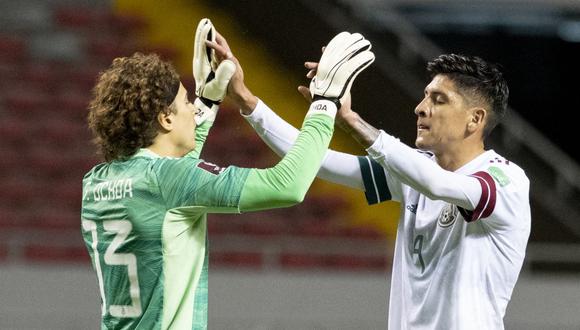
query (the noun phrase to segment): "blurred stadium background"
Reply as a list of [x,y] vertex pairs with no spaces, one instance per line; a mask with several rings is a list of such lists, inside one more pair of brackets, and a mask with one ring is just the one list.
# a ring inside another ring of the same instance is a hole
[[[96,1],[85,0],[0,0],[0,265],[0,329],[98,329],[100,300],[90,261],[80,235],[79,216],[82,175],[98,161],[85,122],[87,102],[98,72],[107,67],[113,58],[140,52],[156,52],[176,65],[187,88],[192,88],[191,63],[193,35],[198,20],[208,16],[225,36],[244,67],[247,82],[254,92],[292,124],[299,126],[307,106],[295,89],[306,82],[302,62],[319,57],[320,47],[340,30],[359,31],[372,41],[377,60],[371,69],[362,74],[353,89],[354,108],[373,124],[412,144],[415,135],[413,110],[425,84],[424,62],[443,51],[475,54],[503,65],[510,86],[512,113],[491,138],[490,146],[522,166],[531,178],[532,230],[526,262],[505,318],[506,329],[580,329],[580,158],[574,114],[579,108],[576,76],[580,73],[580,2],[573,0],[466,1],[456,0],[301,0],[285,1],[239,0]],[[302,205],[287,209],[238,216],[210,215],[210,329],[386,329],[389,276],[398,210],[397,203],[368,207],[361,192],[317,181]],[[224,105],[201,157],[218,164],[264,168],[278,161],[229,104]],[[331,146],[336,149],[362,155],[364,151],[338,130]]]

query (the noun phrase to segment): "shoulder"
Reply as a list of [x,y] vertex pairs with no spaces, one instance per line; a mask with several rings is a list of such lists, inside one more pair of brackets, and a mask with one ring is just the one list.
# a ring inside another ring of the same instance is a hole
[[527,188],[529,185],[529,180],[524,170],[520,166],[509,159],[498,154],[492,150],[489,154],[487,161],[482,166],[482,170],[486,172],[493,177],[494,180],[502,187],[506,187],[510,186],[514,187]]

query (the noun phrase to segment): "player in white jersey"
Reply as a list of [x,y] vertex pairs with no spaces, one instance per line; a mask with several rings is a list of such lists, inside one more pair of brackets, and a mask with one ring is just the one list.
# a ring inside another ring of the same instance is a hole
[[[392,274],[388,324],[390,329],[504,329],[503,318],[523,262],[531,224],[529,200],[529,181],[522,169],[492,150],[485,150],[484,140],[501,119],[507,109],[508,87],[498,68],[477,57],[450,54],[437,57],[426,66],[432,80],[424,90],[424,99],[416,106],[417,126],[416,149],[410,148],[392,136],[371,126],[350,109],[350,101],[342,104],[336,122],[365,147],[370,156],[360,157],[329,150],[317,175],[323,179],[363,190],[370,204],[391,200],[401,202],[401,214],[398,227]],[[252,111],[241,112],[268,145],[280,155],[286,154],[298,131],[261,103]],[[313,78],[318,63],[306,62],[306,67],[311,70],[306,77]],[[302,86],[298,89],[308,98],[309,90]]]

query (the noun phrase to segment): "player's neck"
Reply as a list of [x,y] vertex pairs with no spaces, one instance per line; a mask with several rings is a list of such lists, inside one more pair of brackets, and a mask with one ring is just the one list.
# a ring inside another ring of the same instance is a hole
[[171,157],[178,158],[184,156],[187,152],[172,143],[167,139],[163,139],[156,138],[153,143],[153,144],[146,148],[158,155],[162,157]]
[[479,144],[463,145],[456,148],[450,148],[444,151],[440,152],[435,152],[436,160],[439,165],[444,169],[451,171],[455,171],[471,161],[480,155],[485,152],[483,143]]

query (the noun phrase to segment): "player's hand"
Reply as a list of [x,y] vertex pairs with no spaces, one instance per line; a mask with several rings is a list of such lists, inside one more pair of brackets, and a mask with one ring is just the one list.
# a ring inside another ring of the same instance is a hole
[[327,99],[337,104],[337,108],[341,108],[341,104],[344,102],[357,75],[374,61],[375,57],[371,50],[371,43],[358,33],[351,34],[348,32],[341,32],[333,38],[325,48],[319,63],[307,62],[307,66],[310,70],[306,77],[313,75],[310,85],[310,91],[313,100],[323,99]]
[[214,51],[214,55],[218,62],[224,60],[230,60],[236,65],[236,69],[229,83],[227,90],[227,94],[230,98],[240,109],[244,115],[250,115],[255,108],[258,102],[258,98],[254,96],[244,83],[244,72],[238,59],[233,54],[225,38],[220,33],[216,32],[216,37],[215,41],[206,41],[206,45]]
[[206,120],[213,120],[216,116],[219,105],[224,98],[226,94],[229,82],[236,70],[236,64],[231,60],[226,58],[218,59],[213,48],[207,46],[207,41],[211,42],[215,42],[217,33],[210,20],[204,17],[198,24],[195,36],[194,45],[194,52],[192,64],[193,70],[193,74],[196,84],[196,99],[194,103],[196,110],[195,120],[198,126]]

